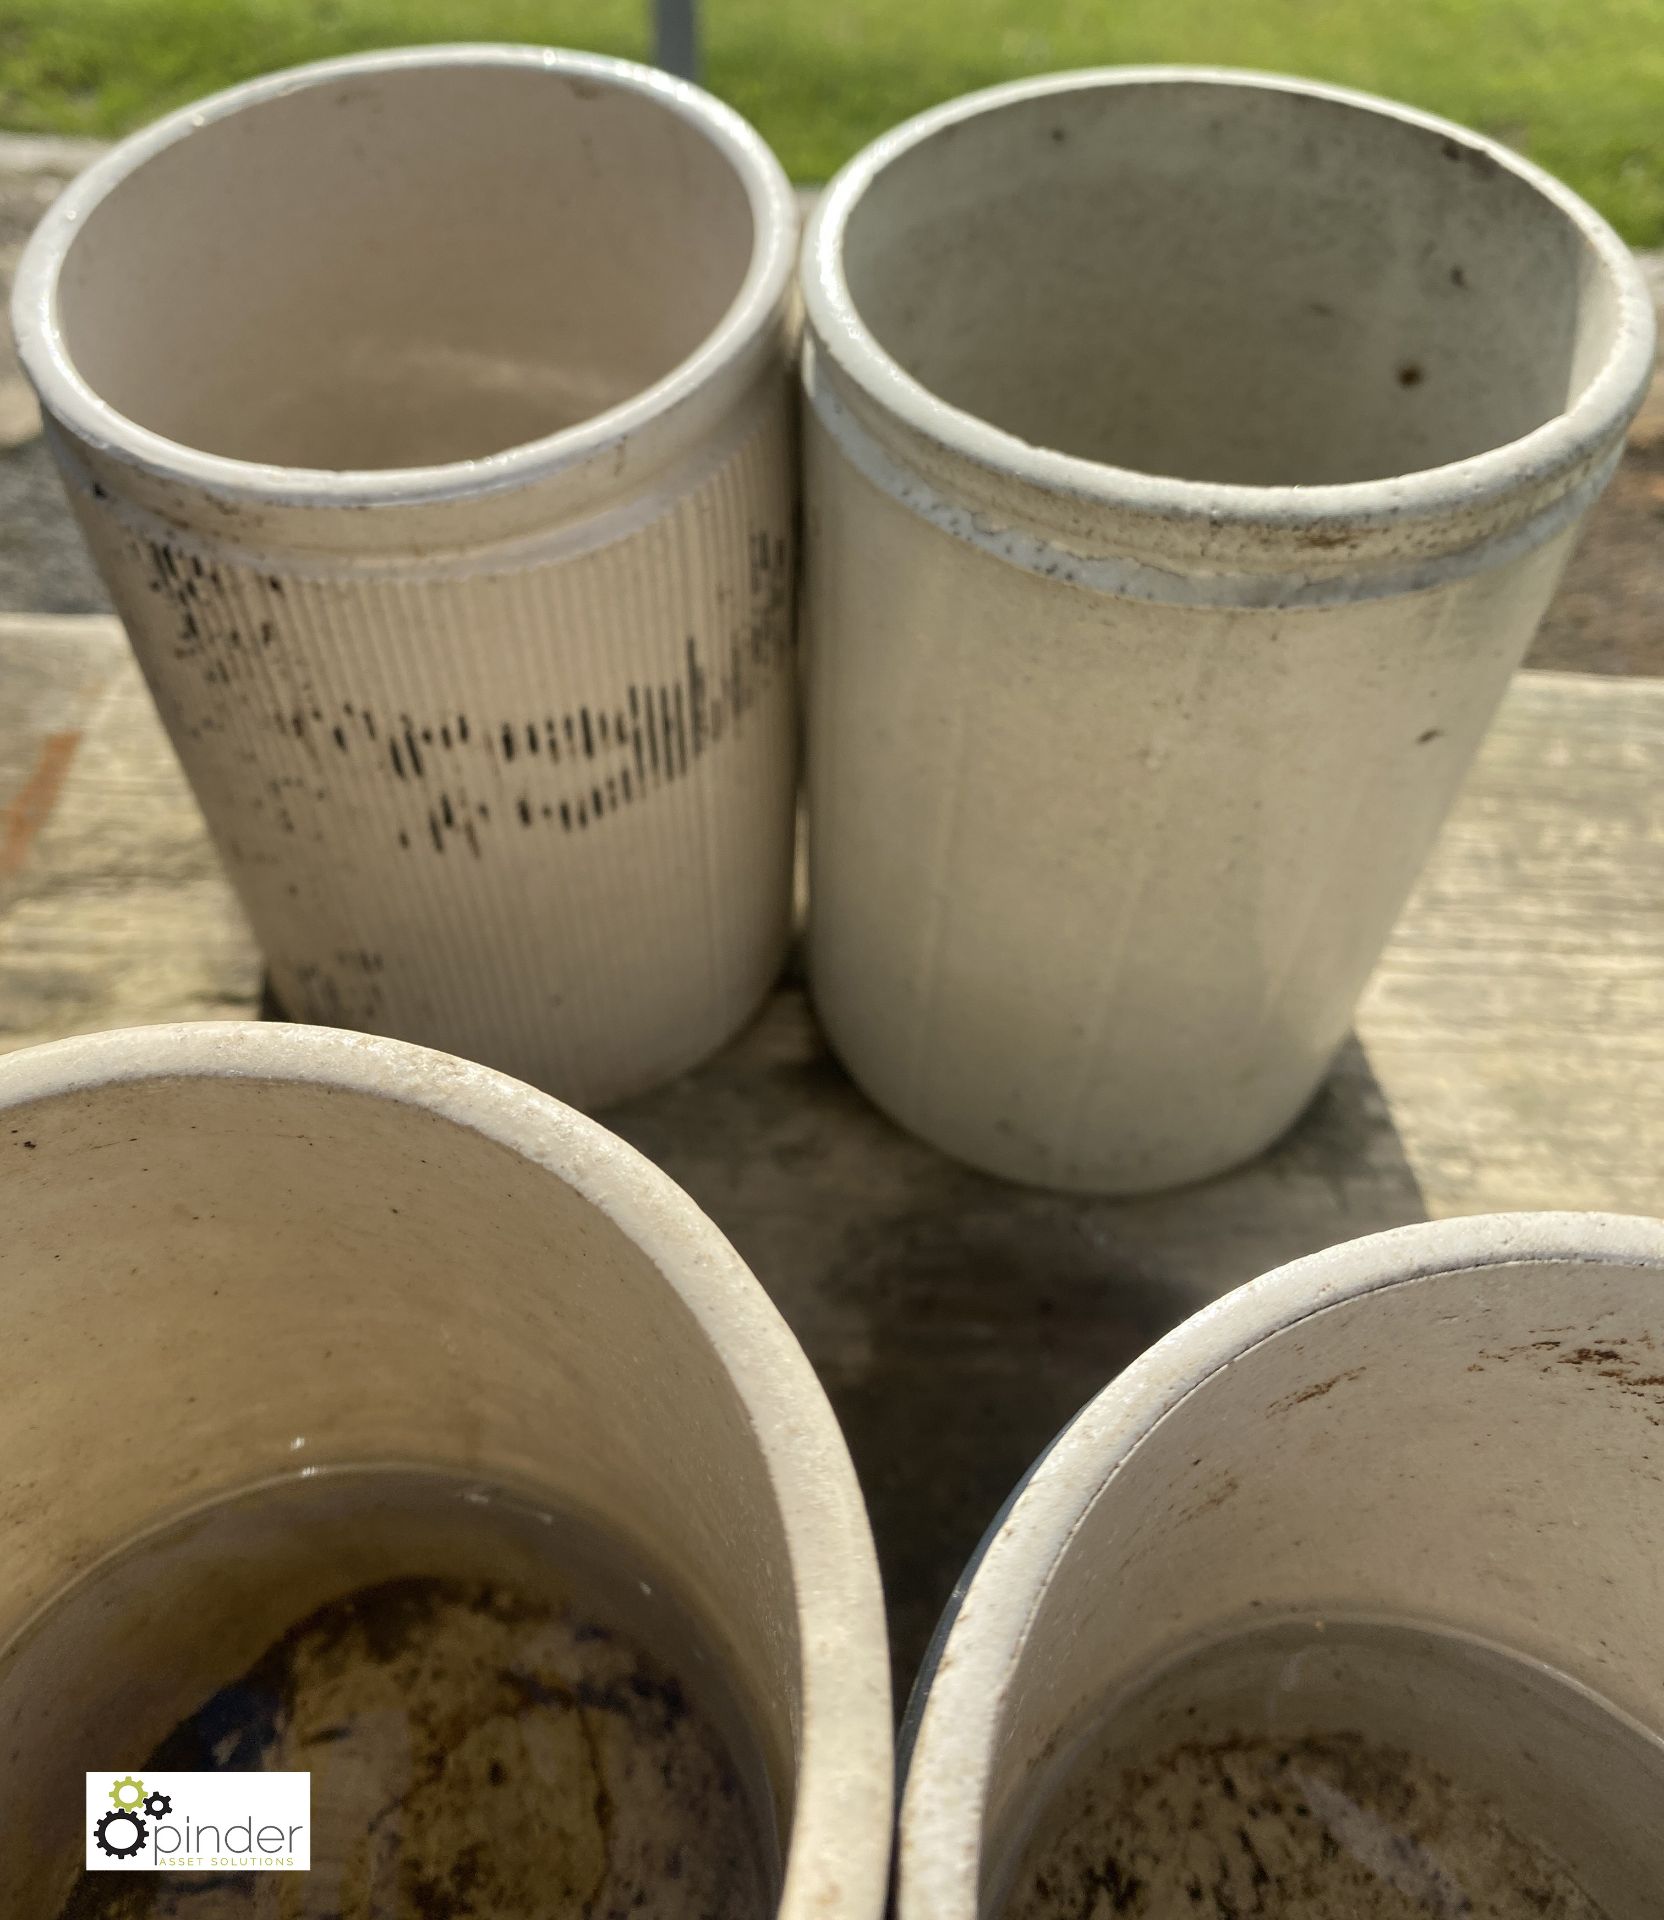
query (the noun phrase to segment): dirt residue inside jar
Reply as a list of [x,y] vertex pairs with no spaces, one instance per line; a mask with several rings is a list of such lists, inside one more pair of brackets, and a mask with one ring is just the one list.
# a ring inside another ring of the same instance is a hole
[[310,1872],[82,1874],[59,1920],[550,1920],[764,1916],[772,1909],[769,1875],[736,1771],[715,1728],[692,1707],[675,1677],[624,1636],[557,1605],[531,1601],[495,1584],[407,1577],[362,1589],[311,1614],[173,1731],[148,1758],[149,1770],[288,1769],[311,1772],[312,1864]]
[[1005,1909],[1005,1920],[1259,1920],[1605,1920],[1557,1861],[1509,1825],[1499,1808],[1405,1751],[1337,1732],[1289,1741],[1249,1738],[1187,1743],[1107,1781],[1077,1783],[1047,1843],[1025,1863]]

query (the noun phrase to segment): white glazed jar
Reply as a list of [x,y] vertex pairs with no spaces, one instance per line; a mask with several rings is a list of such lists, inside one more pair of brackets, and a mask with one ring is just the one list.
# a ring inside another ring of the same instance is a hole
[[1292,1121],[1323,1078],[1368,974],[1561,571],[1581,517],[1607,480],[1651,368],[1653,309],[1627,248],[1571,193],[1499,145],[1410,110],[1321,86],[1202,70],[1126,68],[1022,81],[940,107],[884,137],[845,168],[819,206],[806,247],[806,581],[812,989],[832,1045],[877,1104],[944,1150],[1007,1177],[1063,1188],[1139,1191],[1205,1176],[1255,1153]]
[[[912,1698],[898,1849],[897,1920],[977,1920],[1030,1909],[1011,1876],[1071,1778],[1071,1766],[1174,1660],[1296,1623],[1300,1646],[1265,1692],[1242,1683],[1247,1656],[1164,1703],[1167,1740],[1202,1739],[1197,1711],[1229,1704],[1245,1735],[1281,1712],[1280,1736],[1301,1737],[1288,1700],[1302,1686],[1306,1710],[1344,1737],[1375,1734],[1483,1791],[1566,1863],[1576,1862],[1596,1909],[1616,1920],[1653,1914],[1664,1869],[1664,1617],[1657,1600],[1664,1559],[1653,1515],[1664,1461],[1664,1222],[1590,1214],[1519,1214],[1417,1224],[1330,1249],[1241,1287],[1187,1322],[1134,1362],[1066,1427],[1011,1499],[962,1579]],[[1459,1652],[1458,1664],[1401,1660],[1384,1688],[1355,1621]],[[1521,1683],[1600,1710],[1562,1715],[1547,1737],[1519,1713]],[[1160,1765],[1160,1739],[1127,1757],[1147,1777]],[[1447,1897],[1391,1910],[1468,1911]],[[1181,1831],[1157,1855],[1165,1871],[1188,1842]]]
[[615,1100],[691,1065],[742,1025],[773,982],[787,942],[795,787],[790,289],[797,216],[788,181],[754,130],[701,90],[622,61],[540,49],[473,46],[363,54],[257,80],[178,113],[124,142],[71,186],[32,238],[16,280],[15,329],[73,505],[266,956],[279,1000],[294,1017],[395,1034],[504,1067],[586,1107]]
[[[544,1535],[556,1565],[580,1522],[651,1574],[635,1604],[643,1645],[694,1617],[765,1770],[780,1865],[778,1920],[879,1920],[888,1884],[891,1726],[884,1617],[874,1550],[856,1478],[824,1391],[785,1324],[724,1237],[668,1178],[591,1120],[494,1071],[394,1041],[303,1027],[225,1023],[90,1035],[0,1058],[0,1690],[0,1773],[11,1862],[0,1881],[0,1917],[29,1920],[62,1904],[50,1891],[81,1856],[82,1769],[139,1763],[180,1715],[240,1673],[311,1606],[376,1579],[436,1570],[393,1560],[405,1538],[380,1539],[385,1506],[352,1509],[350,1527],[312,1499],[364,1466],[506,1489],[552,1516]],[[226,1555],[212,1522],[256,1489],[288,1504],[246,1509],[258,1550]],[[99,1611],[66,1604],[84,1578],[114,1567],[144,1576],[98,1587]],[[655,1911],[683,1913],[685,1890],[658,1886]],[[422,1548],[442,1562],[460,1519]],[[172,1539],[186,1556],[161,1559],[149,1542]],[[548,1845],[571,1823],[551,1806]]]

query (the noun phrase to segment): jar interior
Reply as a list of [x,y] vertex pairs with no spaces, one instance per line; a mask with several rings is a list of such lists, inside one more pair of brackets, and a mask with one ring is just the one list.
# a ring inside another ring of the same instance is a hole
[[[782,1854],[791,1846],[802,1690],[792,1553],[754,1416],[692,1301],[602,1206],[532,1158],[429,1108],[345,1088],[232,1074],[114,1083],[9,1107],[6,1130],[32,1150],[13,1153],[0,1266],[0,1437],[16,1466],[0,1484],[0,1800],[48,1864],[76,1848],[83,1770],[110,1762],[133,1771],[178,1724],[316,1607],[407,1575],[489,1580],[537,1597],[569,1586],[588,1619],[631,1636],[694,1694],[685,1622],[731,1715]],[[0,1881],[0,1920],[41,1920],[33,1883],[24,1869]]]
[[[640,1548],[529,1495],[453,1475],[383,1466],[294,1475],[213,1502],[120,1549],[73,1583],[0,1658],[0,1702],[13,1704],[14,1763],[42,1781],[74,1773],[50,1715],[30,1715],[27,1702],[53,1699],[69,1674],[87,1702],[78,1758],[160,1787],[159,1773],[302,1771],[310,1780],[308,1891],[315,1912],[379,1912],[397,1886],[415,1911],[449,1913],[458,1888],[470,1895],[460,1912],[519,1911],[532,1886],[557,1910],[586,1896],[613,1912],[649,1902],[668,1920],[718,1908],[733,1920],[767,1920],[779,1897],[778,1830],[764,1759],[725,1662],[668,1575]],[[123,1885],[79,1871],[86,1834],[32,1826],[0,1914],[30,1920],[129,1920]],[[208,1829],[189,1795],[103,1837],[165,1859],[254,1845]],[[273,1833],[267,1851],[294,1843]]]
[[1035,446],[1154,475],[1264,486],[1360,482],[1442,465],[1514,441],[1559,414],[1596,373],[1616,338],[1616,300],[1595,249],[1567,211],[1526,179],[1464,141],[1346,102],[1261,87],[1184,80],[1075,88],[1015,102],[943,127],[884,167],[849,210],[844,262],[851,299],[880,346],[935,396]]
[[696,124],[657,98],[555,69],[460,64],[331,76],[206,123],[143,162],[89,210],[64,259],[57,297],[64,346],[80,375],[109,405],[139,425],[206,454],[307,469],[360,470],[428,466],[480,458],[566,429],[625,401],[665,376],[696,350],[735,301],[751,262],[756,229],[745,184],[732,161]]
[[[1154,1780],[1184,1743],[1189,1793],[1196,1745],[1342,1739],[1403,1753],[1499,1806],[1518,1835],[1541,1838],[1613,1920],[1638,1920],[1655,1908],[1664,1848],[1650,1814],[1664,1782],[1664,1676],[1651,1544],[1632,1522],[1658,1470],[1657,1272],[1593,1261],[1480,1267],[1360,1292],[1273,1329],[1207,1375],[1115,1462],[1070,1457],[1092,1425],[1089,1413],[1039,1476],[1070,1474],[1095,1487],[1026,1616],[992,1738],[978,1864],[985,1912],[1023,1912],[1024,1864],[1071,1790],[1105,1800],[1127,1766]],[[927,1712],[919,1753],[939,1765]],[[974,1581],[960,1623],[977,1617]]]

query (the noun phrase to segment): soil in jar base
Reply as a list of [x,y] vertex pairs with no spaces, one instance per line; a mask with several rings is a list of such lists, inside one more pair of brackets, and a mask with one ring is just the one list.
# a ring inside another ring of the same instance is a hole
[[[747,1750],[738,1702],[723,1697],[708,1647],[665,1605],[657,1584],[570,1522],[502,1493],[423,1474],[364,1472],[266,1490],[196,1518],[188,1556],[200,1563],[216,1536],[246,1551],[251,1532],[268,1543],[271,1578],[283,1577],[285,1544],[313,1587],[319,1546],[354,1513],[397,1572],[331,1597],[290,1624],[246,1667],[193,1706],[132,1770],[292,1769],[311,1772],[311,1872],[81,1873],[58,1920],[580,1920],[762,1919],[773,1910],[777,1877],[758,1753]],[[164,1534],[143,1546],[154,1571],[170,1558]],[[126,1554],[82,1588],[111,1584]],[[64,1605],[96,1603],[92,1591],[69,1595]]]
[[1659,1867],[1644,1819],[1664,1815],[1664,1745],[1582,1689],[1539,1666],[1462,1637],[1385,1623],[1302,1620],[1246,1631],[1189,1653],[1120,1702],[1038,1775],[1018,1829],[989,1878],[984,1910],[1005,1920],[1461,1920],[1642,1920]]

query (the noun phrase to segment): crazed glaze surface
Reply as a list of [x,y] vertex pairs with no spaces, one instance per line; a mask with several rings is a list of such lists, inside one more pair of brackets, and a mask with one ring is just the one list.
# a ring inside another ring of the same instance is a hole
[[[787,938],[794,799],[793,464],[786,305],[797,215],[779,165],[746,124],[698,90],[623,62],[523,48],[458,47],[354,57],[250,83],[135,135],[72,187],[35,236],[17,282],[16,325],[71,500],[291,1014],[420,1040],[509,1069],[587,1107],[620,1098],[692,1064],[744,1022],[775,978]],[[200,261],[231,254],[238,270],[205,275]]]
[[[834,1912],[877,1920],[888,1861],[890,1724],[883,1613],[870,1534],[842,1437],[804,1355],[728,1243],[673,1184],[632,1150],[570,1109],[477,1065],[386,1040],[316,1029],[226,1023],[87,1036],[0,1060],[0,1308],[0,1434],[10,1466],[0,1482],[0,1647],[13,1638],[71,1579],[151,1528],[300,1469],[411,1463],[523,1489],[629,1542],[666,1570],[707,1625],[756,1721],[787,1824],[781,1916],[793,1920]],[[162,1737],[193,1680],[224,1681],[286,1629],[252,1564],[219,1572],[239,1598],[204,1620],[189,1648],[202,1673],[155,1672],[142,1607],[128,1624],[130,1685],[119,1703],[68,1684],[78,1664],[58,1648],[51,1683],[5,1675],[8,1831],[62,1846],[79,1800],[36,1764],[42,1752],[78,1756],[117,1711],[128,1738]],[[22,1863],[0,1888],[0,1914],[32,1884]]]
[[1264,1147],[1308,1101],[1345,1036],[1356,999],[1560,574],[1580,517],[1606,480],[1651,365],[1651,304],[1616,236],[1560,186],[1477,135],[1363,96],[1249,75],[1130,68],[1016,83],[922,115],[851,162],[817,209],[804,260],[812,986],[834,1048],[877,1103],[937,1146],[1006,1177],[1065,1188],[1138,1191],[1210,1175]]

